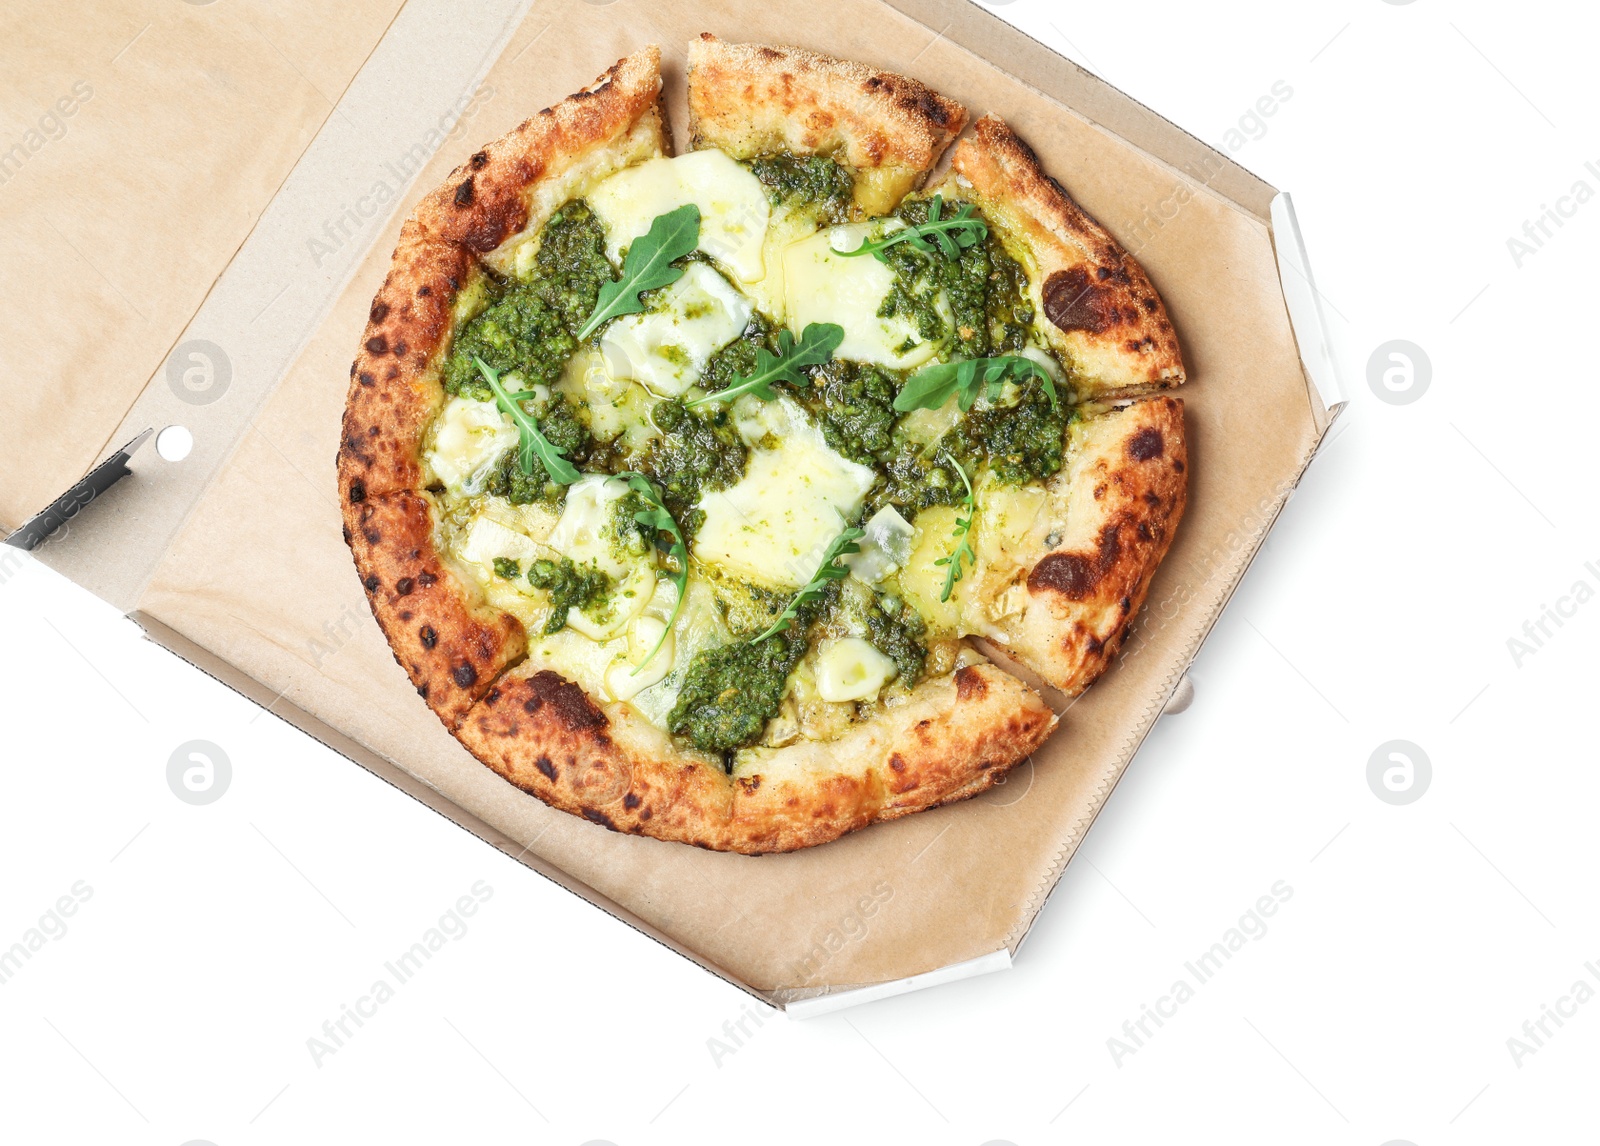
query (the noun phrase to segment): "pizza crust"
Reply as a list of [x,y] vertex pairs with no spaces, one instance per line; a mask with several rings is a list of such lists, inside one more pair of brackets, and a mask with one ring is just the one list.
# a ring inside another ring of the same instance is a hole
[[1049,501],[1043,515],[1049,526],[1036,560],[1026,560],[1026,598],[1021,615],[1006,624],[1003,645],[1050,684],[1072,697],[1080,694],[1103,673],[1124,642],[1147,595],[1156,570],[1169,549],[1186,505],[1188,459],[1182,401],[1163,395],[1083,419],[1070,428],[1064,467],[1048,485]]
[[705,32],[689,48],[688,87],[691,147],[716,148],[741,159],[779,151],[832,157],[857,174],[857,201],[866,215],[887,212],[921,182],[966,123],[966,108],[914,79],[798,48],[726,43]]
[[342,505],[359,505],[364,497],[420,488],[422,438],[444,399],[437,375],[438,365],[451,337],[455,298],[482,273],[466,250],[428,235],[413,219],[403,225],[390,270],[374,299],[360,349],[352,366],[337,463]]
[[1123,397],[1176,386],[1186,379],[1173,323],[1143,268],[1043,170],[1035,153],[997,115],[984,115],[952,152],[951,169],[939,187],[947,197],[973,200],[1027,260],[1037,325],[1051,347],[1073,366],[1080,399]]
[[426,493],[404,492],[368,496],[353,507],[345,533],[372,610],[397,660],[421,695],[449,728],[455,728],[507,667],[521,658],[526,650],[526,631],[514,617],[484,605],[467,581],[452,572],[437,551],[434,539],[435,514],[431,498]]
[[948,676],[920,684],[909,699],[828,744],[803,743],[772,751],[729,778],[718,763],[677,749],[669,738],[623,705],[600,705],[579,687],[550,670],[507,674],[472,710],[454,733],[471,752],[512,783],[553,806],[618,831],[750,854],[790,851],[823,843],[875,822],[892,819],[983,792],[1038,746],[1055,726],[1056,718],[1034,690],[992,665],[969,665]]
[[414,217],[429,233],[465,248],[499,271],[506,270],[506,253],[525,235],[537,233],[550,214],[570,196],[561,191],[647,158],[671,153],[661,102],[660,50],[652,44],[619,61],[588,88],[537,114],[469,158],[416,206]]

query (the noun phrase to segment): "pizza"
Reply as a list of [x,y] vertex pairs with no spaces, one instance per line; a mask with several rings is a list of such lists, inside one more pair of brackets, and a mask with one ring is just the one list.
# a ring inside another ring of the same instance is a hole
[[688,48],[689,150],[675,155],[663,110],[659,49],[647,46],[469,158],[407,218],[353,363],[337,464],[346,538],[374,616],[419,694],[466,749],[509,782],[555,807],[616,831],[749,854],[792,850],[982,792],[1037,748],[1058,724],[1042,689],[1077,696],[1103,672],[1127,636],[1186,506],[1187,460],[1182,402],[1163,393],[1186,376],[1172,322],[1143,268],[1042,170],[1036,154],[997,116],[978,118],[917,80],[800,49],[725,43],[706,33]]

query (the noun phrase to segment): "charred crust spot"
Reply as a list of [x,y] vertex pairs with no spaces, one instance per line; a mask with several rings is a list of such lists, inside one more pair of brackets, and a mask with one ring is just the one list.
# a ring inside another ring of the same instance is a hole
[[423,648],[431,650],[436,646],[438,638],[436,630],[430,625],[424,624],[419,631],[419,638]]
[[1174,460],[1174,472],[1181,473],[1185,472],[1185,463],[1181,460]]
[[437,575],[430,571],[424,571],[418,574],[417,580],[418,584],[427,587],[436,583],[438,579]]
[[363,529],[363,535],[365,540],[372,545],[376,545],[380,543],[382,539],[381,531],[374,527],[368,527]]
[[374,301],[369,314],[370,321],[374,323],[381,323],[388,315],[390,311],[390,307],[388,303],[380,299]]
[[1156,507],[1161,504],[1161,497],[1152,490],[1147,490],[1143,495],[1143,499],[1149,506]]
[[380,582],[379,578],[375,575],[369,575],[363,581],[363,587],[369,593],[373,593],[379,588]]
[[617,831],[616,826],[612,820],[606,813],[594,808],[585,807],[581,809],[583,817],[612,831]]
[[382,355],[388,352],[388,345],[386,337],[380,333],[367,340],[365,344],[366,351],[374,355]]
[[404,357],[409,349],[408,345],[403,339],[394,344],[393,349],[393,353],[395,357]]
[[[890,769],[895,772],[904,772],[906,765],[904,758],[899,753],[895,752],[890,755],[887,762]],[[959,687],[959,677],[958,679],[958,689]]]
[[425,682],[417,687],[417,693],[422,699],[427,700],[429,689],[429,684]]
[[576,732],[605,729],[608,725],[607,718],[580,687],[551,670],[542,670],[527,678],[525,686],[530,695],[523,708],[531,714],[535,714],[548,707],[555,721],[567,731]]
[[[1102,286],[1092,280],[1082,266],[1052,273],[1045,282],[1042,293],[1045,312],[1052,323],[1064,332],[1079,330],[1096,335],[1104,334],[1121,320],[1114,289]],[[1111,273],[1102,267],[1098,272],[1102,280]]]
[[653,810],[647,806],[639,814],[638,818],[640,822],[648,821],[653,816]]
[[409,623],[413,618],[414,614],[409,610],[401,610],[398,615],[400,620],[404,623]]
[[1051,590],[1060,593],[1070,600],[1083,600],[1089,596],[1114,564],[1120,552],[1118,523],[1112,523],[1102,530],[1098,552],[1094,554],[1074,553],[1052,553],[1040,560],[1027,579],[1030,591]]
[[1126,613],[1130,612],[1132,607],[1130,598],[1125,596],[1120,600],[1120,607],[1122,612]]
[[366,500],[366,488],[363,480],[355,477],[350,483],[348,490],[348,499],[351,504],[358,504]]
[[954,677],[959,701],[983,699],[989,688],[981,673],[973,666],[968,665],[958,670]]
[[471,156],[469,161],[470,165],[474,171],[480,170],[487,165],[489,157],[485,151],[480,151],[475,153]]
[[[626,809],[631,811],[637,808],[642,801],[640,797],[631,791],[624,795],[623,800],[623,804]],[[756,782],[759,783],[759,777],[756,777]]]
[[363,386],[369,387],[375,384],[376,379],[370,372],[362,371],[357,376],[359,383]]
[[472,687],[477,682],[478,674],[476,669],[471,663],[463,663],[452,670],[451,674],[452,678],[458,687],[465,689]]
[[540,755],[535,761],[535,766],[548,780],[555,782],[558,778],[558,772],[553,762],[548,756]]
[[431,285],[424,284],[418,288],[416,293],[418,297],[430,297],[432,294],[432,289]]
[[413,591],[415,587],[414,579],[409,577],[402,577],[397,581],[395,586],[396,592],[400,597],[409,596]]
[[454,204],[459,208],[470,207],[474,200],[474,191],[473,180],[471,176],[458,185],[454,193]]
[[1146,461],[1161,457],[1164,450],[1164,439],[1161,431],[1153,427],[1145,427],[1137,432],[1128,442],[1126,447],[1128,456],[1136,461]]

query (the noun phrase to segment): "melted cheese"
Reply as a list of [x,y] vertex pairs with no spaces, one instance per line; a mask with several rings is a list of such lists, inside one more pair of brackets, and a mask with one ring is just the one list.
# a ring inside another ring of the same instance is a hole
[[818,650],[815,673],[818,694],[827,702],[875,701],[882,688],[899,673],[894,661],[861,637],[846,637],[822,643]]
[[744,332],[753,311],[753,305],[712,268],[702,263],[691,263],[678,281],[666,288],[653,311],[620,317],[607,327],[600,344],[612,378],[638,380],[656,394],[671,397],[682,395],[703,373],[714,354]]
[[612,524],[615,502],[628,492],[627,483],[619,478],[592,474],[583,476],[568,489],[562,513],[547,541],[549,546],[576,563],[592,563],[615,578],[625,576],[635,563],[619,550]]
[[845,556],[844,561],[856,578],[870,585],[876,585],[898,572],[910,558],[914,541],[914,528],[891,506],[885,506],[866,523],[860,543],[860,552]]
[[897,280],[889,267],[872,256],[842,257],[837,251],[856,249],[874,229],[874,224],[842,224],[793,244],[784,250],[784,306],[787,323],[798,335],[809,323],[835,323],[843,327],[846,335],[835,356],[903,370],[924,364],[938,352],[940,344],[921,340],[915,323],[902,316],[879,318],[878,311]]
[[771,210],[763,187],[750,171],[720,151],[708,149],[672,158],[657,158],[616,173],[589,192],[587,200],[606,226],[609,256],[620,263],[623,251],[635,238],[646,233],[656,217],[693,202],[701,213],[699,248],[725,266],[743,283],[759,282],[766,273],[763,249]]
[[[696,536],[695,553],[700,560],[717,566],[730,576],[777,588],[798,588],[813,576],[826,546],[858,515],[864,498],[877,476],[871,468],[849,461],[828,447],[820,431],[796,408],[791,410],[785,432],[762,437],[763,444],[751,450],[744,478],[728,489],[706,495],[698,505],[706,517]],[[778,409],[762,412],[775,417],[794,403],[784,399],[767,405]]]
[[472,495],[481,491],[485,481],[504,450],[517,446],[519,435],[515,427],[494,402],[484,402],[462,397],[455,397],[448,400],[436,419],[432,445],[426,456],[426,462],[434,477],[453,493]]
[[[954,554],[960,543],[953,535],[959,513],[954,507],[941,506],[924,509],[915,519],[916,538],[910,558],[900,574],[900,585],[905,596],[935,634],[952,634],[961,628],[962,607],[968,596],[973,581],[964,562],[964,579],[957,582],[949,600],[941,603],[940,598],[947,575],[947,567],[937,564],[937,560]],[[975,544],[978,537],[969,536]]]

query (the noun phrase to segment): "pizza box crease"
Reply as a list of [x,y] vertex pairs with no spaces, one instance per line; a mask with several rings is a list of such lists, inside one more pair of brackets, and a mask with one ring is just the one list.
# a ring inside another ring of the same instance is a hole
[[[188,424],[211,452],[190,467],[136,454],[133,471],[39,550],[42,559],[130,613],[153,639],[257,700],[281,695],[271,709],[497,846],[757,996],[779,1005],[926,974],[1017,948],[1127,763],[1157,718],[1340,409],[1309,368],[1328,343],[1314,307],[1292,316],[1282,258],[1310,275],[1300,239],[1267,185],[973,5],[929,1],[848,5],[850,17],[807,24],[838,29],[833,41],[806,46],[919,78],[973,110],[1003,113],[1086,210],[1133,249],[1119,226],[1178,185],[1207,186],[1135,251],[1165,300],[1184,348],[1194,478],[1186,517],[1119,662],[1070,709],[1051,741],[986,796],[869,829],[807,852],[757,858],[715,854],[612,833],[552,810],[507,785],[458,746],[412,694],[364,606],[340,537],[331,463],[349,356],[409,205],[475,149],[646,42],[663,46],[669,124],[682,133],[682,52],[703,29],[748,42],[795,43],[779,12],[743,16],[732,28],[722,5],[701,2],[650,12],[628,0],[619,5],[536,4],[481,81],[467,50],[456,81],[463,90],[494,91],[397,196],[386,226],[373,226],[343,251],[345,282],[294,310],[290,353],[236,358],[232,396],[207,406],[180,404],[158,372],[111,440],[149,425]],[[247,348],[258,307],[243,279],[306,277],[303,253],[280,240],[296,227],[259,227],[234,257],[184,335]],[[380,101],[391,111],[429,21],[397,21],[344,96],[352,120]],[[315,228],[355,144],[321,147],[339,117],[332,118],[266,212],[298,210],[299,235]],[[541,55],[533,41],[566,34],[589,46],[574,61]],[[489,45],[505,20],[461,14],[455,31]],[[1205,285],[1224,272],[1235,290],[1215,293]],[[822,17],[848,6],[823,2]],[[285,592],[287,568],[301,580]],[[982,61],[1007,59],[1007,73]],[[292,560],[263,561],[275,549]]]

